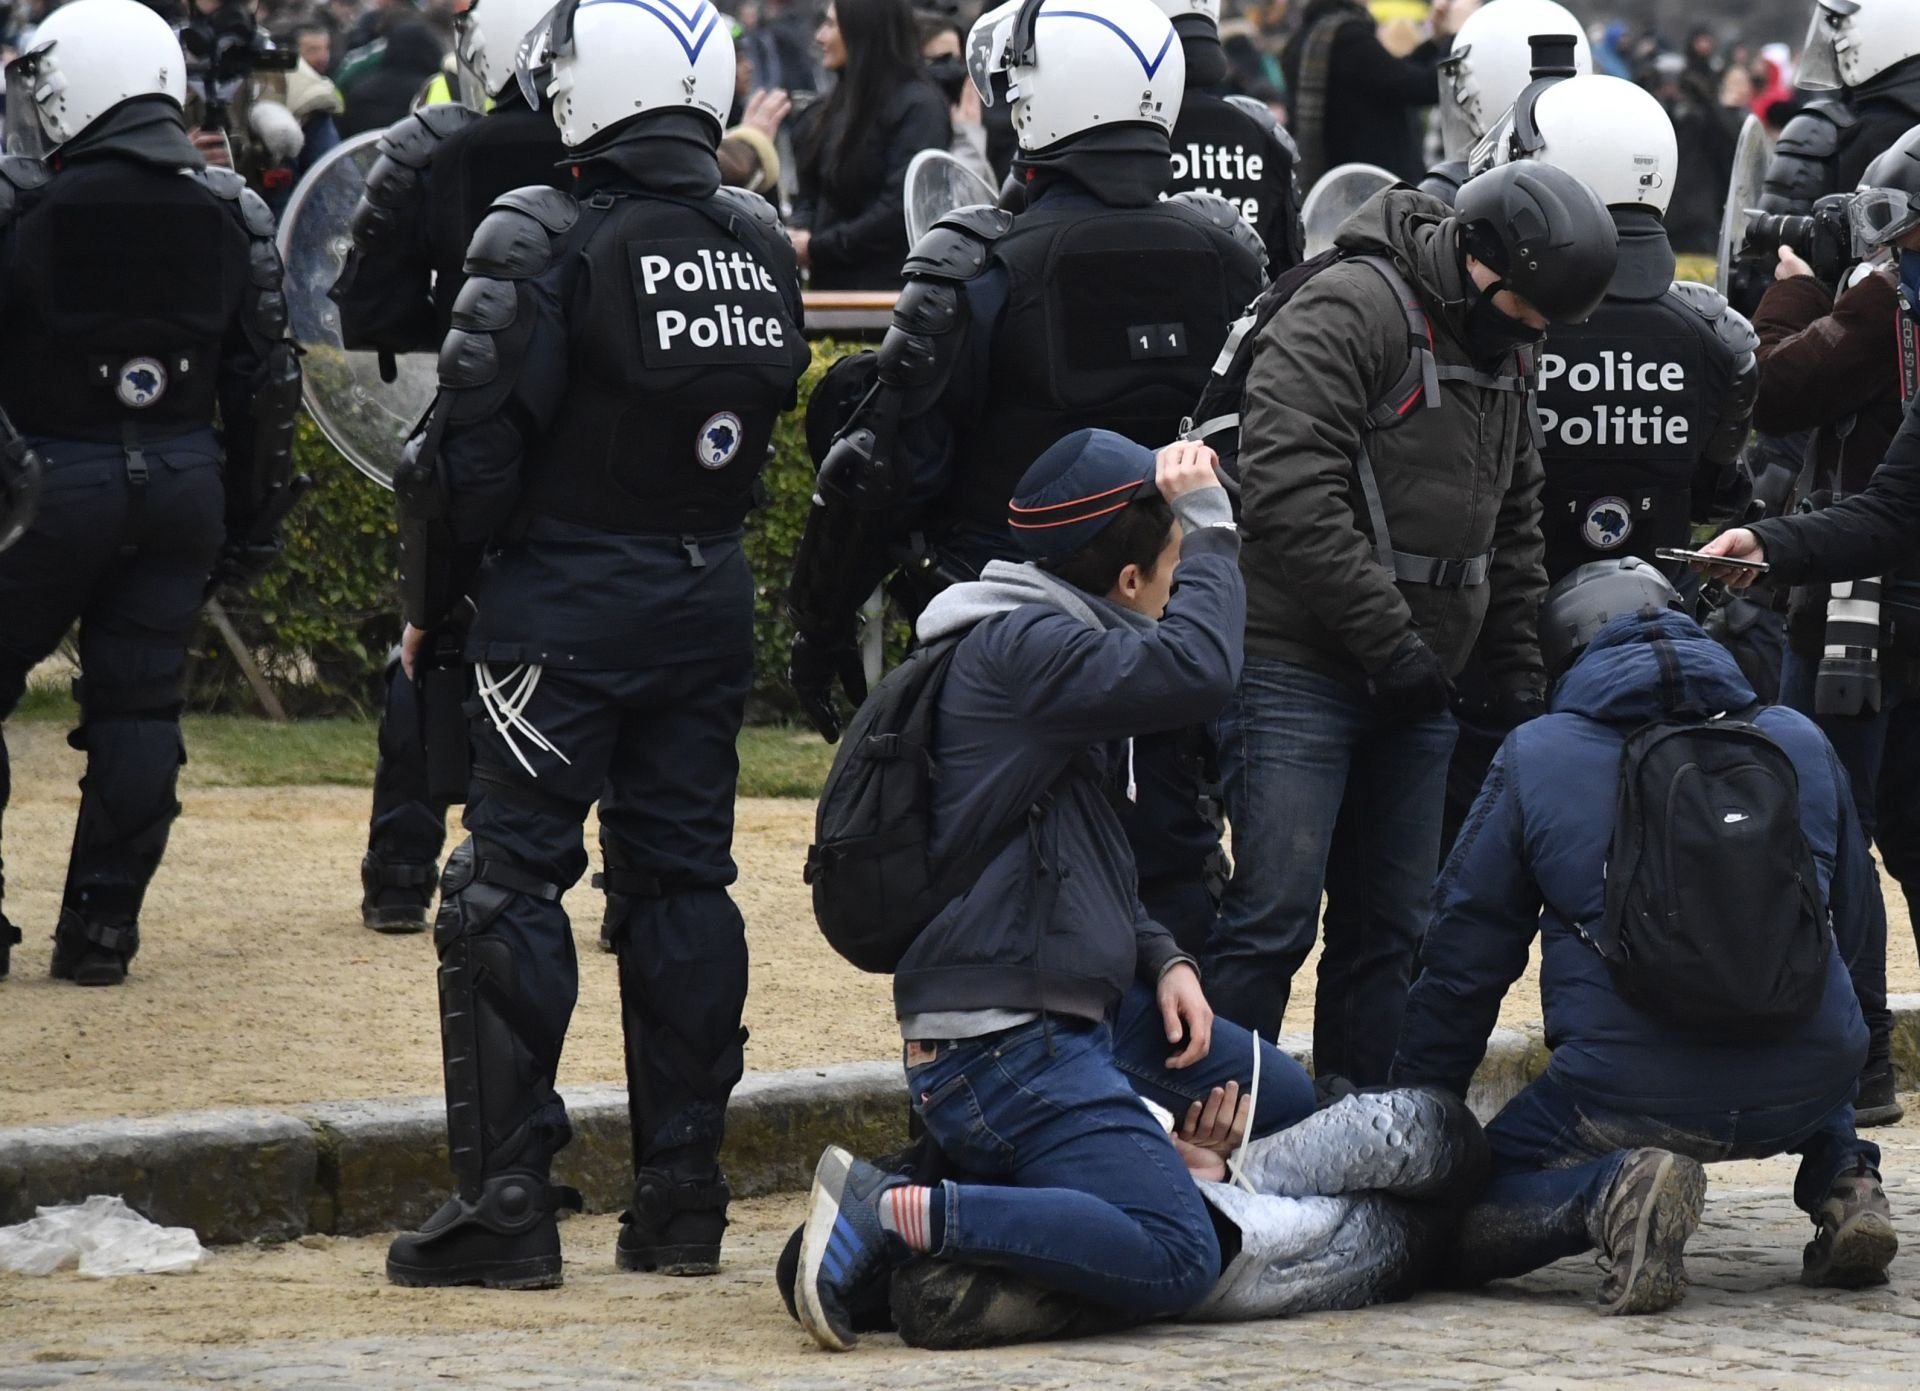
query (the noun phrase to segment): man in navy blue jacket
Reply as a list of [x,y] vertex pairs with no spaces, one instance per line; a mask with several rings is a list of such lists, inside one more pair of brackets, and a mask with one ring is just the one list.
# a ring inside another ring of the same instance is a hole
[[1586,565],[1558,583],[1542,607],[1542,649],[1551,670],[1563,670],[1547,715],[1519,727],[1505,740],[1436,888],[1436,902],[1392,1073],[1395,1086],[1436,1085],[1464,1095],[1508,987],[1524,972],[1534,935],[1541,936],[1541,997],[1552,1060],[1547,1071],[1488,1125],[1493,1177],[1481,1201],[1466,1213],[1448,1276],[1461,1285],[1519,1275],[1562,1257],[1597,1248],[1609,1267],[1598,1296],[1606,1313],[1652,1312],[1672,1306],[1685,1294],[1684,1244],[1699,1222],[1706,1182],[1700,1163],[1795,1153],[1803,1157],[1793,1196],[1817,1228],[1804,1254],[1803,1282],[1850,1287],[1881,1283],[1897,1245],[1878,1172],[1879,1150],[1855,1135],[1851,1102],[1868,1039],[1846,962],[1870,948],[1877,885],[1842,769],[1813,722],[1783,706],[1763,709],[1751,720],[1785,750],[1799,777],[1800,818],[1834,930],[1821,1006],[1800,1028],[1775,1042],[1733,1042],[1679,1032],[1626,1002],[1581,927],[1601,919],[1622,745],[1633,729],[1680,708],[1743,712],[1757,701],[1731,656],[1682,613],[1664,577],[1643,562],[1627,559]]
[[[830,1147],[818,1165],[801,1247],[796,1313],[823,1346],[842,1350],[854,1343],[853,1296],[879,1273],[921,1254],[1002,1268],[1134,1319],[1178,1313],[1201,1301],[1221,1276],[1220,1248],[1206,1205],[1173,1143],[1135,1093],[1181,1113],[1227,1079],[1246,1083],[1254,1040],[1211,1015],[1194,964],[1140,905],[1135,861],[1115,806],[1133,795],[1131,739],[1211,719],[1231,695],[1240,668],[1245,599],[1229,502],[1205,446],[1173,445],[1158,456],[1110,431],[1079,430],[1047,449],[1024,477],[1008,519],[1033,563],[990,563],[979,581],[950,587],[920,617],[923,642],[964,633],[937,699],[935,853],[962,846],[973,827],[1010,824],[1023,808],[1044,804],[1034,832],[1016,837],[918,937],[894,976],[912,1106],[945,1157],[977,1182],[918,1185]],[[1256,1134],[1290,1125],[1313,1111],[1312,1085],[1298,1065],[1264,1044]]]

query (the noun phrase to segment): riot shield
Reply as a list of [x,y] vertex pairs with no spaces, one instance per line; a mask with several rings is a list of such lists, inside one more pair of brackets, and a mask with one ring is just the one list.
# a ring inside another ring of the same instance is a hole
[[1764,181],[1773,157],[1774,143],[1758,116],[1748,115],[1738,138],[1719,240],[1716,288],[1723,294],[1727,293],[1733,267],[1745,240],[1752,213],[1757,209],[1764,190]]
[[1338,230],[1348,217],[1375,195],[1400,181],[1396,175],[1380,167],[1363,163],[1351,163],[1331,169],[1315,183],[1303,203],[1302,210],[1306,258],[1312,258],[1332,248]]
[[990,185],[946,151],[928,148],[915,155],[909,165],[905,181],[904,217],[909,247],[915,245],[940,218],[962,207],[996,202],[996,192]]
[[379,131],[371,131],[344,142],[320,160],[296,187],[281,222],[277,241],[286,267],[285,284],[291,329],[303,352],[303,401],[321,432],[353,465],[383,487],[392,487],[392,472],[403,445],[432,402],[438,380],[434,354],[407,354],[394,359],[398,371],[392,383],[382,380],[378,353],[348,350],[343,346],[339,309],[329,297],[350,248],[350,221],[363,191],[366,174],[378,157]]

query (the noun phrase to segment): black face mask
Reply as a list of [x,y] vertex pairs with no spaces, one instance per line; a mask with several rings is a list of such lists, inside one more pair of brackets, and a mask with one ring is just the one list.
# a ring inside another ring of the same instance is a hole
[[942,55],[926,61],[926,74],[945,95],[949,105],[957,104],[969,79],[965,61],[959,55]]
[[1524,346],[1540,342],[1544,332],[1506,314],[1497,307],[1494,296],[1507,286],[1500,280],[1482,291],[1473,286],[1469,276],[1469,292],[1473,299],[1469,307],[1467,330],[1467,347],[1477,361],[1491,361]]

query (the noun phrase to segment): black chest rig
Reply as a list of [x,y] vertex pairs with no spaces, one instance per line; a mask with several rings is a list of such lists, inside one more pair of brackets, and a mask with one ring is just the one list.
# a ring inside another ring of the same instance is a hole
[[965,422],[948,510],[955,520],[997,530],[1004,527],[1007,503],[1027,467],[1048,446],[1077,428],[1107,428],[1155,449],[1172,441],[1188,408],[1197,397],[1236,314],[1259,288],[1257,276],[1238,286],[1232,268],[1245,254],[1221,231],[1182,205],[1112,208],[1082,205],[1029,210],[994,244],[993,259],[1006,273],[1008,298],[991,340],[988,397],[977,421]]
[[753,504],[776,418],[788,405],[811,354],[802,336],[798,287],[771,238],[778,234],[748,212],[745,197],[725,190],[708,201],[600,193],[583,202],[563,291],[569,315],[568,386],[557,416],[531,456],[523,510],[609,531],[632,533],[693,533],[737,528]]
[[206,175],[192,175],[115,160],[83,163],[58,174],[20,214],[6,271],[7,332],[0,336],[0,397],[24,433],[119,443],[132,432],[158,439],[208,427],[214,418],[223,339],[240,309],[249,276],[250,240],[233,204],[209,189]]
[[430,261],[435,276],[433,296],[443,338],[452,307],[466,278],[464,264],[472,234],[500,196],[515,188],[542,185],[565,191],[572,186],[572,171],[562,163],[568,154],[549,115],[516,105],[460,127],[436,150],[426,197]]
[[1586,324],[1554,327],[1543,352],[1538,410],[1543,438],[1543,528],[1549,577],[1554,580],[1588,561],[1634,556],[1653,562],[1656,547],[1684,547],[1689,539],[1693,476],[1716,422],[1733,369],[1732,355],[1688,322],[1691,313],[1664,296],[1656,300],[1608,299]]

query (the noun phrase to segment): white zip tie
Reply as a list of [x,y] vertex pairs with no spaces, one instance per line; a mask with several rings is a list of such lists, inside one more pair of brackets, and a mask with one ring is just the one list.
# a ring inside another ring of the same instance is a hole
[[[537,778],[538,774],[514,739],[516,729],[537,749],[550,753],[571,767],[571,760],[526,719],[523,713],[537,691],[543,672],[542,666],[518,664],[503,678],[495,678],[491,664],[481,662],[476,666],[478,691],[483,708],[512,753],[529,775]],[[505,688],[516,681],[511,692]]]
[[1134,739],[1129,737],[1127,744],[1128,774],[1127,781],[1127,799],[1130,804],[1137,803],[1138,799],[1138,789],[1135,774],[1135,746]]

